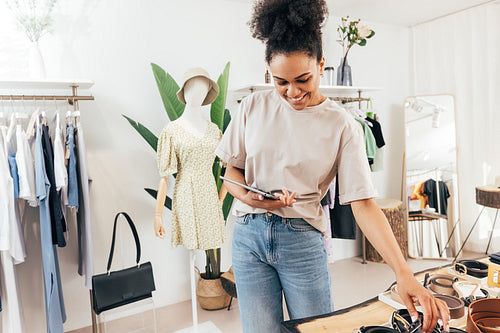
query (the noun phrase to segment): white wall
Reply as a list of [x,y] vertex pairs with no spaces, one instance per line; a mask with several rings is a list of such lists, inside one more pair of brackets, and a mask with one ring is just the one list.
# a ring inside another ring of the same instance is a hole
[[[413,30],[415,53],[415,94],[433,94],[450,93],[455,96],[458,160],[458,172],[460,203],[460,227],[462,241],[466,238],[483,207],[476,204],[475,187],[493,184],[496,176],[500,175],[500,150],[496,144],[500,139],[500,128],[497,126],[500,120],[497,97],[500,90],[499,65],[500,45],[488,41],[498,41],[500,37],[499,23],[500,17],[500,6],[496,3],[489,3],[417,26]],[[469,239],[465,249],[480,252],[485,251],[490,234],[494,228],[496,210],[488,207],[481,216]],[[496,252],[500,250],[498,223],[488,252]]]
[[[138,121],[157,134],[168,121],[151,71],[150,62],[158,63],[178,81],[188,67],[203,66],[216,79],[227,61],[231,61],[230,90],[247,84],[263,82],[265,69],[263,44],[251,38],[247,24],[252,9],[248,3],[221,0],[211,1],[196,0],[182,1],[111,1],[58,1],[54,14],[56,22],[53,33],[43,38],[40,43],[49,77],[90,79],[96,82],[92,91],[96,102],[81,102],[82,120],[85,131],[89,174],[92,178],[92,229],[95,273],[104,272],[109,249],[113,217],[119,211],[128,211],[136,223],[142,240],[143,260],[153,261],[157,290],[154,295],[156,306],[162,306],[190,299],[188,253],[182,246],[171,250],[169,236],[164,240],[157,239],[153,232],[154,200],[144,191],[144,187],[157,188],[158,178],[154,152],[120,114],[124,114]],[[383,87],[381,91],[371,94],[381,120],[386,141],[384,170],[373,175],[381,197],[400,198],[401,166],[403,148],[402,103],[409,90],[409,30],[402,27],[366,22],[376,33],[366,47],[354,47],[349,56],[355,85]],[[18,266],[19,280],[28,332],[43,332],[45,328],[38,235],[32,230],[26,234],[29,250],[27,262]],[[63,285],[68,319],[64,329],[69,330],[90,325],[89,298],[83,279],[76,274],[76,243],[73,237],[67,248],[59,249]],[[0,8],[0,79],[25,78],[28,44],[23,34],[16,29],[3,2]],[[340,19],[331,15],[325,31],[325,52],[328,64],[337,67],[341,56],[335,28]],[[337,241],[337,259],[360,254],[359,243],[352,241]],[[127,229],[124,229],[126,265],[133,263],[134,251]],[[223,249],[223,270],[230,266],[230,237]],[[31,210],[28,225],[36,225],[36,212]],[[165,210],[164,219],[169,234],[170,213]],[[204,253],[200,251],[197,262],[201,269],[204,264]],[[233,218],[227,222],[230,236]],[[235,112],[234,102],[227,106]],[[169,181],[169,194],[173,184]],[[75,235],[74,225],[70,231]]]

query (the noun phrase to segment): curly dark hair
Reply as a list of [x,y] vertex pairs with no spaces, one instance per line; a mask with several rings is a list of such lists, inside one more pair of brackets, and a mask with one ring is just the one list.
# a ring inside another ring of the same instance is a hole
[[320,61],[323,57],[322,46],[322,35],[321,31],[322,25],[328,14],[328,9],[325,0],[257,0],[254,6],[254,11],[251,19],[248,23],[250,27],[253,37],[263,41],[266,45],[266,60],[269,64],[274,54],[289,54],[295,52],[304,52]]

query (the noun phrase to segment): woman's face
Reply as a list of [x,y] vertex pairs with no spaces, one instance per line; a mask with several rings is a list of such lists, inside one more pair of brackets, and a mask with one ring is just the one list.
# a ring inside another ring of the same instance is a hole
[[325,98],[319,93],[319,87],[320,77],[324,69],[324,57],[320,63],[314,58],[303,52],[297,52],[290,54],[275,54],[269,64],[273,77],[275,86],[279,94],[296,110],[302,110],[309,106],[314,106],[320,104]]

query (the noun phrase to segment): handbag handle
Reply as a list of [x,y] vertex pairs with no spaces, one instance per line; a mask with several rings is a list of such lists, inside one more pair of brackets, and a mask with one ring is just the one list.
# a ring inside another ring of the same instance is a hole
[[116,235],[116,228],[119,216],[122,215],[125,217],[132,231],[135,240],[136,246],[136,263],[139,267],[139,264],[141,253],[140,243],[137,231],[134,224],[132,220],[128,214],[124,212],[120,212],[115,216],[112,241],[109,257],[107,267],[107,273],[109,276],[112,262],[113,255]]

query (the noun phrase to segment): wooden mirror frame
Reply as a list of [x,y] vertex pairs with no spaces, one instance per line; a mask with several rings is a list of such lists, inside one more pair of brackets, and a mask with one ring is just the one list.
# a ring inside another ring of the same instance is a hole
[[[409,225],[410,220],[409,213],[410,213],[408,196],[407,191],[407,135],[407,103],[408,99],[415,99],[419,97],[429,97],[448,96],[452,98],[453,104],[453,109],[455,133],[455,159],[456,179],[457,183],[456,190],[454,188],[454,204],[456,205],[457,213],[455,220],[447,223],[448,237],[447,241],[442,250],[439,257],[415,257],[410,254],[410,243],[408,246],[409,257],[419,259],[432,259],[453,260],[454,255],[460,246],[460,227],[461,223],[460,202],[460,184],[459,159],[458,132],[456,108],[456,99],[454,95],[449,93],[443,93],[441,94],[431,94],[407,96],[404,100],[403,105],[403,111],[404,139],[403,141],[404,147],[402,169],[402,176],[401,199],[404,204],[405,214],[405,223],[408,240],[408,244],[412,238],[413,239]],[[453,255],[442,257],[446,252],[446,246],[451,246],[453,250]]]

